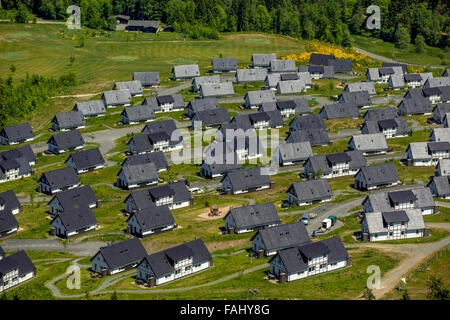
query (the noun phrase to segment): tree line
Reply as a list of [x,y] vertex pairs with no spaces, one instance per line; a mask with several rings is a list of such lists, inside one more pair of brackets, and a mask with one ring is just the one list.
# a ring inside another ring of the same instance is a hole
[[[450,9],[447,0],[273,0],[96,0],[2,0],[4,9],[28,10],[40,17],[48,19],[67,19],[66,9],[70,4],[77,4],[81,9],[81,20],[83,25],[96,29],[112,29],[115,23],[109,17],[118,14],[130,15],[133,19],[145,19],[160,20],[164,23],[172,25],[176,31],[185,33],[194,38],[217,38],[220,32],[252,31],[274,33],[309,39],[316,39],[346,46],[350,45],[350,33],[380,38],[386,41],[398,43],[400,48],[405,44],[418,42],[441,48],[450,48],[449,36],[450,32]],[[365,26],[368,15],[365,10],[371,5],[378,5],[381,11],[381,29],[370,30]]]

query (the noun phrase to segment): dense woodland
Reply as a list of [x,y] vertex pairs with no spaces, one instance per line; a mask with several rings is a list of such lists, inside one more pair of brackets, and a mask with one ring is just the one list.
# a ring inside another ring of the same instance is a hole
[[[70,4],[80,5],[82,16],[82,24],[92,28],[114,29],[115,19],[107,19],[116,14],[124,14],[136,19],[157,19],[167,24],[173,25],[176,31],[186,33],[192,38],[219,38],[219,32],[254,31],[284,34],[305,39],[318,39],[345,46],[351,45],[351,34],[359,34],[381,38],[386,41],[395,42],[400,49],[409,43],[418,43],[443,48],[450,47],[450,8],[447,0],[430,0],[426,1],[412,0],[168,0],[2,0],[3,9],[17,9],[18,22],[25,20],[27,10],[45,19],[67,19],[66,9]],[[366,28],[366,8],[371,5],[378,5],[381,10],[381,30],[370,30]]]

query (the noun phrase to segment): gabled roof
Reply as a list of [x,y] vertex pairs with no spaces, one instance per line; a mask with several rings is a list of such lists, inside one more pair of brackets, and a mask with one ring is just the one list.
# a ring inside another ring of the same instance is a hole
[[106,109],[104,100],[93,100],[91,101],[77,102],[74,107],[74,110],[80,111],[84,116],[92,116],[104,114],[106,113]]
[[142,164],[134,165],[130,166],[126,166],[121,169],[127,182],[132,185],[135,184],[139,184],[150,181],[158,180],[159,176],[156,167],[154,163],[146,163]]
[[293,72],[297,71],[296,65],[295,64],[295,60],[271,60],[270,65],[270,71],[273,72]]
[[157,121],[149,123],[146,124],[142,131],[144,133],[148,133],[148,134],[160,132],[164,132],[171,136],[173,131],[177,130],[176,126],[175,121],[171,119],[172,120]]
[[253,167],[255,168],[250,168],[233,171],[226,174],[222,181],[228,177],[233,188],[233,189],[238,190],[253,188],[271,184],[271,180],[269,175],[262,174],[263,167]]
[[288,143],[279,143],[279,150],[281,158],[286,162],[293,161],[300,161],[307,160],[313,153],[309,140],[304,142]]
[[392,74],[388,81],[389,85],[389,87],[396,88],[400,88],[404,86],[405,84],[404,78],[402,74]]
[[[340,153],[335,154],[311,156],[308,160],[314,172],[321,170],[323,174],[328,174],[332,172],[332,164],[329,160],[332,155],[339,155]],[[345,151],[344,153],[350,158],[349,165],[349,169],[356,170],[366,166],[366,160],[362,152],[357,150],[352,151]]]
[[268,74],[268,70],[264,68],[260,68],[262,69],[238,69],[236,75],[236,80],[238,83],[247,82],[264,82]]
[[161,228],[169,225],[173,225],[175,222],[174,218],[169,208],[165,205],[161,206],[150,207],[132,213],[131,216],[127,219],[127,223],[133,215],[141,227],[144,231],[152,229]]
[[200,87],[200,95],[203,97],[216,97],[230,95],[234,95],[234,90],[233,83],[229,81],[225,81],[227,82],[215,83],[211,83],[201,84]]
[[125,241],[113,243],[113,244],[100,248],[99,253],[101,253],[105,260],[110,270],[115,269],[126,266],[139,261],[144,258],[148,254],[138,238],[133,238],[133,239]]
[[217,84],[221,82],[221,79],[219,75],[213,75],[211,76],[205,76],[195,77],[192,81],[192,85],[196,87],[194,88],[197,90],[199,90],[201,85],[206,84]]
[[399,178],[397,171],[393,163],[387,163],[383,164],[370,166],[361,167],[360,172],[368,185],[376,185],[397,182]]
[[401,101],[399,105],[399,110],[402,106],[404,109],[406,114],[410,115],[427,113],[431,113],[432,109],[431,108],[431,103],[428,98],[413,97],[415,98],[410,98],[404,99]]
[[439,142],[444,141],[450,141],[450,128],[433,128],[433,132],[432,132],[430,141],[435,141]]
[[311,65],[328,65],[329,61],[335,59],[334,55],[329,55],[316,53],[312,53],[310,56],[310,60],[309,61]]
[[237,228],[252,228],[272,224],[276,224],[280,223],[278,213],[273,202],[266,202],[268,203],[251,205],[246,206],[233,208],[225,215],[224,220],[231,214]]
[[315,129],[322,128],[326,129],[326,127],[325,123],[323,119],[320,115],[315,114],[311,114],[311,115],[300,116],[293,119],[291,121],[289,125],[290,129],[296,131],[296,130],[311,129]]
[[276,102],[276,100],[275,93],[271,90],[261,90],[257,91],[248,91],[245,97],[249,101],[250,105],[259,105],[265,102]]
[[441,197],[445,197],[450,195],[450,189],[449,176],[434,176],[427,185],[428,188],[432,184],[434,184],[436,193],[437,196]]
[[[3,232],[8,231],[14,228],[18,228],[20,226],[19,225],[13,213],[9,210],[4,210],[0,211],[0,233],[3,234]],[[0,265],[2,261],[3,260],[0,260]]]
[[217,125],[225,123],[227,123],[231,120],[228,112],[227,108],[217,108],[219,109],[215,109],[200,111],[196,112],[196,113],[193,119],[195,121],[201,121],[203,126],[210,126]]
[[450,159],[439,159],[438,164],[436,167],[440,169],[440,174],[443,176],[450,175]]
[[79,208],[84,205],[88,205],[97,202],[97,198],[89,185],[79,187],[64,191],[56,194],[52,200],[49,203],[53,201],[53,199],[57,199],[64,211],[67,210]]
[[142,94],[143,90],[142,84],[141,84],[140,80],[131,80],[133,81],[129,81],[115,82],[115,88],[118,90],[124,90],[128,89],[130,91],[131,95]]
[[203,164],[207,165],[212,175],[217,174],[224,174],[231,171],[238,170],[242,168],[242,164],[238,156],[235,152],[230,151],[230,152],[215,156],[205,155],[203,160]]
[[34,137],[34,133],[29,123],[23,123],[18,125],[6,127],[3,128],[1,134],[7,137],[10,143],[11,142],[16,142],[28,139]]
[[133,72],[133,80],[139,80],[143,86],[147,86],[155,84],[160,82],[160,76],[159,72]]
[[252,56],[252,60],[253,66],[258,67],[269,67],[270,65],[270,61],[275,60],[277,59],[275,53],[270,53],[272,54],[253,54]]
[[154,109],[150,106],[146,104],[140,106],[126,107],[121,114],[126,116],[129,122],[150,120],[155,118],[155,109]]
[[364,119],[365,121],[372,120],[380,120],[396,118],[398,117],[397,110],[395,107],[385,107],[387,108],[383,108],[369,109],[364,115]]
[[348,83],[346,86],[345,91],[352,92],[362,92],[366,91],[371,95],[375,94],[376,92],[375,87],[373,82],[369,81],[366,81],[362,82],[358,82]]
[[[91,149],[73,153],[68,157],[72,159],[72,160],[78,169],[84,169],[91,168],[91,167],[105,164],[105,161],[99,149],[95,148],[96,149]],[[67,159],[66,162],[68,161]]]
[[330,140],[327,132],[325,128],[309,128],[300,130],[290,131],[288,136],[285,140],[288,142],[300,142],[309,141],[311,144],[311,146],[315,146],[326,145],[330,143]]
[[281,94],[293,94],[300,93],[306,89],[306,86],[303,80],[288,80],[284,81],[279,81],[277,87],[278,93]]
[[416,160],[421,160],[430,159],[431,157],[428,151],[428,147],[426,142],[411,142],[406,150],[410,150],[410,153],[411,159]]
[[210,110],[219,108],[219,105],[216,97],[208,97],[206,98],[202,98],[191,100],[188,104],[187,108],[192,110],[194,114],[197,112],[205,110]]
[[[425,229],[425,227],[421,210],[417,209],[410,209],[410,210],[391,212],[369,212],[365,213],[365,219],[367,224],[369,233],[387,233],[388,230],[383,218],[387,216],[392,216],[394,220],[400,220],[407,221],[407,230]],[[397,214],[400,217],[396,217]]]
[[407,122],[405,118],[395,118],[391,119],[386,119],[377,121],[375,120],[371,120],[365,121],[363,127],[366,127],[369,134],[378,133],[382,132],[383,129],[396,128],[397,132],[397,133],[406,134],[410,132],[411,132],[411,130],[408,126]]
[[54,170],[43,173],[41,179],[45,178],[52,189],[60,189],[68,186],[79,185],[80,181],[74,169],[70,167],[63,168]]
[[78,130],[71,130],[71,131],[55,134],[49,139],[48,143],[51,143],[61,149],[71,148],[84,145],[85,142],[82,136]]
[[24,250],[21,250],[16,253],[10,255],[0,260],[0,274],[3,275],[17,268],[20,277],[28,273],[36,271],[36,267],[35,266]]
[[405,73],[406,75],[407,71],[407,66],[406,64],[398,63],[393,63],[383,62],[382,65],[382,67],[401,67],[404,74]]
[[450,151],[450,144],[448,141],[445,141],[441,142],[429,142],[428,141],[427,146],[430,151],[430,152],[441,151]]
[[13,190],[7,190],[7,191],[0,193],[0,207],[4,206],[4,210],[0,210],[0,214],[3,211],[11,211],[13,210],[21,207],[21,204],[18,199]]
[[323,199],[332,197],[332,191],[327,179],[319,179],[315,180],[298,181],[294,182],[289,189],[289,192],[293,192],[296,196],[299,201],[311,201]]
[[122,163],[123,166],[125,162],[128,165],[138,165],[148,163],[154,163],[157,170],[163,169],[167,169],[168,165],[168,163],[165,156],[163,151],[156,151],[158,152],[154,152],[143,154],[138,154],[129,156],[125,159],[123,165]]
[[370,134],[354,135],[351,139],[354,143],[356,149],[364,152],[375,151],[379,151],[388,150],[388,146],[384,134],[380,133],[375,134]]
[[446,76],[448,77],[435,77],[427,79],[427,80],[424,85],[424,88],[442,87],[446,86],[450,86],[450,77]]
[[192,78],[200,76],[199,68],[198,65],[178,65],[180,66],[175,66],[173,67],[173,71],[175,78]]
[[429,188],[425,187],[419,188],[392,192],[384,192],[370,193],[363,202],[370,201],[372,209],[372,211],[376,212],[393,211],[393,202],[413,201],[415,208],[426,208],[434,206],[434,202],[433,197]]
[[160,277],[164,275],[169,274],[175,271],[174,266],[174,259],[176,260],[191,256],[193,259],[193,264],[196,264],[212,260],[212,257],[209,252],[202,239],[197,239],[192,241],[191,241],[172,248],[149,255],[146,255],[142,261],[146,261],[156,277]]
[[128,23],[127,27],[133,27],[154,28],[158,28],[161,22],[162,21],[154,20],[129,20]]
[[212,58],[211,62],[213,70],[218,71],[225,70],[223,71],[233,70],[237,70],[237,59],[235,58]]
[[363,91],[351,92],[345,91],[341,94],[340,101],[341,102],[352,102],[356,103],[358,107],[360,107],[369,106],[371,103],[371,99],[369,94],[367,91]]
[[57,123],[58,125],[61,129],[70,128],[81,126],[85,124],[84,114],[79,111],[73,111],[68,113],[56,114],[52,121],[53,123]]
[[105,102],[106,105],[117,105],[130,104],[131,100],[131,92],[127,89],[123,90],[119,90],[105,91],[103,94],[103,98]]
[[357,118],[359,117],[359,113],[358,106],[353,102],[350,102],[346,103],[338,103],[326,105],[323,106],[320,112],[320,116],[321,115],[326,119],[349,118]]
[[433,112],[439,113],[438,114],[440,119],[442,122],[446,114],[450,112],[450,103],[440,103],[442,104],[438,104],[434,107]]
[[342,73],[351,72],[352,70],[352,60],[350,59],[332,59],[328,60],[328,66],[330,66],[334,67],[334,72],[338,73]]
[[89,227],[97,224],[97,220],[91,209],[88,206],[84,205],[77,208],[72,208],[59,213],[57,215],[52,221],[52,224],[59,217],[67,232],[74,231],[83,228]]
[[276,226],[269,228],[259,230],[258,232],[252,239],[259,233],[264,244],[267,252],[268,251],[278,250],[282,249],[297,246],[308,243],[310,242],[310,238],[303,222],[298,222],[290,224],[284,224]]

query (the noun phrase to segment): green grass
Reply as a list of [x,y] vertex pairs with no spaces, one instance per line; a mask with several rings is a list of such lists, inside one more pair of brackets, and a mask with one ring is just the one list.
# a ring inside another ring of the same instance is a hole
[[445,208],[447,207],[440,206],[439,209],[439,213],[431,215],[428,215],[424,216],[424,222],[427,223],[427,222],[432,223],[446,223],[450,222],[450,208]]

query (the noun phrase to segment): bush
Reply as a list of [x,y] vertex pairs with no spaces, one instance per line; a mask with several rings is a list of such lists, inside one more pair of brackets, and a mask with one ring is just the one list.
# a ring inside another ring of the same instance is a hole
[[20,3],[18,7],[17,12],[14,19],[16,23],[26,23],[28,22],[29,12],[26,6],[22,3]]

